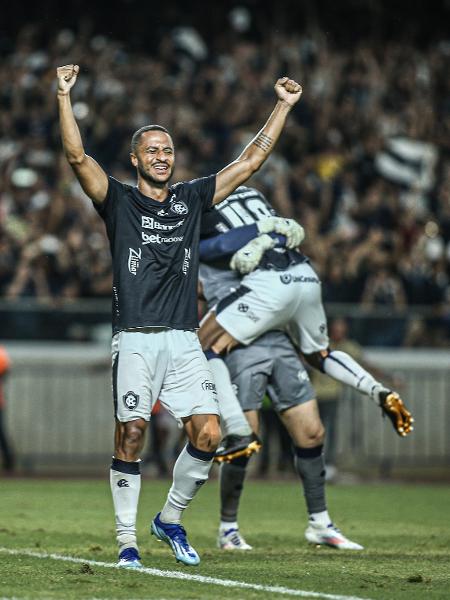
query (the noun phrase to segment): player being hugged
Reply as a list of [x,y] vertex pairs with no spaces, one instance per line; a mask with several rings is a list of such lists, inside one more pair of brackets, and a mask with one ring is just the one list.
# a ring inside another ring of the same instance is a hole
[[202,213],[228,196],[258,170],[270,154],[282,130],[289,112],[301,97],[302,87],[285,76],[275,83],[277,102],[265,125],[236,160],[214,175],[169,186],[175,163],[175,148],[169,132],[161,125],[147,125],[132,135],[130,159],[137,172],[137,186],[126,185],[107,175],[98,163],[85,153],[80,133],[71,106],[70,93],[79,73],[79,65],[66,65],[57,69],[60,128],[65,154],[86,194],[90,197],[105,224],[111,250],[113,270],[113,342],[113,390],[116,420],[114,455],[110,475],[119,550],[119,566],[133,568],[141,567],[136,537],[136,518],[140,486],[140,455],[152,407],[158,399],[184,426],[188,439],[174,466],[173,483],[162,511],[151,522],[151,533],[171,547],[177,561],[192,565],[200,563],[199,555],[189,543],[181,523],[182,513],[207,478],[221,436],[215,385],[196,333],[198,327],[196,302],[200,225]]

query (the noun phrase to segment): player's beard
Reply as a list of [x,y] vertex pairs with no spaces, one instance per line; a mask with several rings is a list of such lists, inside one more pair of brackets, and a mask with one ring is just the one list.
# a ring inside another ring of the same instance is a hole
[[137,169],[140,176],[146,181],[156,187],[160,187],[161,188],[165,187],[168,182],[172,176],[174,168],[173,163],[169,170],[168,175],[164,181],[160,180],[153,177],[147,172],[144,169],[141,162],[138,160]]

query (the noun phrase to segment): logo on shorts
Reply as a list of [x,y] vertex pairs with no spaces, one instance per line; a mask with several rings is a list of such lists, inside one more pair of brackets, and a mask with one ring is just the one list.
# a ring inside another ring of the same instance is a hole
[[121,479],[117,482],[117,486],[121,488],[128,487],[129,487],[129,484],[127,480],[125,479]]
[[284,284],[288,284],[292,282],[301,283],[310,283],[321,284],[320,280],[316,277],[312,276],[304,276],[302,275],[298,276],[294,276],[289,273],[284,273],[280,275],[280,281]]
[[196,481],[195,482],[196,486],[200,487],[201,486],[207,481],[205,480],[198,480]]
[[131,411],[137,408],[139,404],[139,395],[138,395],[131,391],[128,391],[123,397],[123,401],[125,408],[126,408]]
[[186,204],[182,201],[180,200],[176,200],[171,203],[170,210],[174,213],[178,215],[184,215],[188,213],[188,208]]
[[203,381],[201,385],[203,390],[206,391],[211,391],[214,393],[216,393],[216,388],[215,384],[210,381],[206,380],[204,381]]
[[326,333],[327,329],[327,325],[324,323],[320,325],[319,328],[320,333],[322,334]]
[[280,275],[280,281],[284,284],[289,284],[292,280],[292,275],[289,273],[284,273]]
[[238,310],[243,313],[244,313],[248,312],[249,308],[249,306],[248,305],[244,303],[240,303],[238,306]]
[[309,377],[307,372],[303,370],[300,370],[298,373],[298,378],[300,382],[304,382],[309,381]]

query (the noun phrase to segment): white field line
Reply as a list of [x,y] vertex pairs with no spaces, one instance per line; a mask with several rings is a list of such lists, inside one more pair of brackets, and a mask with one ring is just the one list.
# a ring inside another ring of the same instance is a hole
[[[371,600],[354,596],[338,595],[287,588],[282,586],[272,586],[250,583],[227,579],[223,579],[186,573],[182,571],[170,571],[144,567],[140,569],[133,570],[134,573],[154,576],[172,579],[191,581],[199,583],[228,587],[254,590],[276,594],[280,594],[305,598],[317,598],[327,600]],[[0,546],[0,553],[18,556],[25,556],[34,558],[55,560],[88,565],[106,568],[118,568],[116,563],[110,563],[50,553],[45,553],[28,550],[11,549]]]

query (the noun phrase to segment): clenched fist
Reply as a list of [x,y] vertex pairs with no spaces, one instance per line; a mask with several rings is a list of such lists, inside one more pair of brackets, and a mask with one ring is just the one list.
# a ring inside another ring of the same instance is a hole
[[300,98],[302,93],[302,87],[298,83],[291,79],[287,77],[282,78],[278,79],[274,87],[274,88],[279,99],[285,102],[289,105],[292,106],[296,104]]
[[65,95],[69,94],[70,90],[76,82],[77,76],[79,72],[79,66],[71,64],[72,65],[67,65],[57,68],[58,88],[58,95]]

